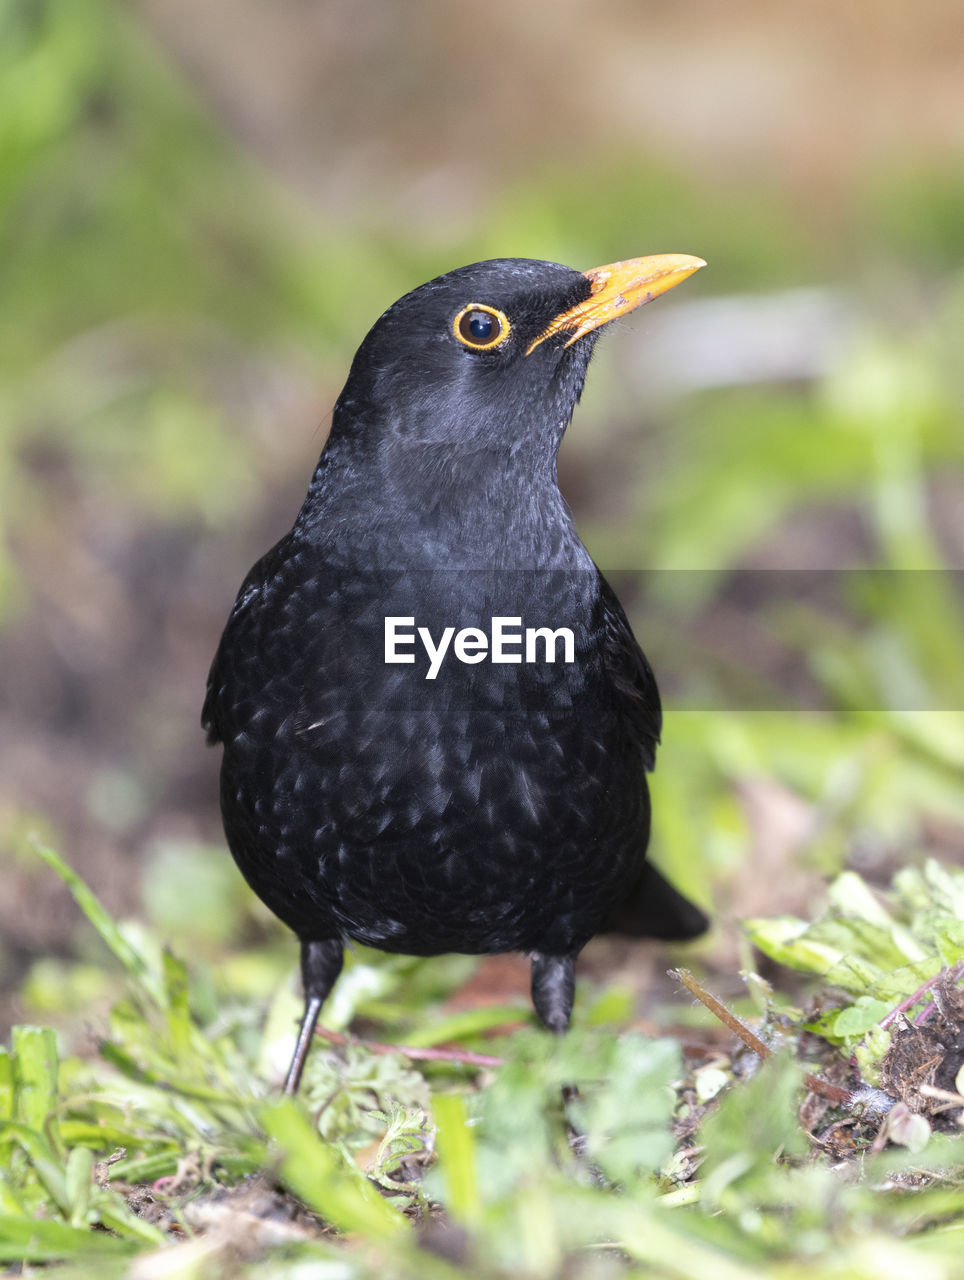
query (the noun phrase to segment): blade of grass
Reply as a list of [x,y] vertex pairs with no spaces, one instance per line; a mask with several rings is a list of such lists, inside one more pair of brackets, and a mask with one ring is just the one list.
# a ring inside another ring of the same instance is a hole
[[414,1048],[428,1047],[474,1035],[478,1035],[496,1028],[528,1021],[529,1017],[525,1010],[516,1005],[501,1005],[478,1008],[454,1014],[429,1026],[406,1033],[404,1037],[405,1046]]
[[[11,1038],[18,1119],[29,1128],[38,1131],[44,1130],[56,1101],[59,1065],[56,1037],[52,1029],[22,1025],[13,1027]],[[54,1131],[50,1134],[52,1142],[58,1139]]]
[[238,1100],[218,1089],[181,1082],[172,1082],[166,1072],[151,1070],[138,1064],[131,1056],[110,1041],[100,1041],[98,1048],[102,1058],[113,1066],[123,1075],[136,1083],[154,1086],[197,1101],[234,1107],[239,1105]]
[[459,1094],[439,1094],[433,1100],[432,1107],[438,1130],[437,1142],[440,1158],[440,1166],[448,1192],[446,1204],[452,1215],[468,1225],[476,1225],[481,1217],[481,1204],[476,1173],[476,1156],[474,1135],[467,1121],[464,1098]]
[[0,1139],[16,1141],[26,1154],[32,1167],[47,1193],[62,1213],[69,1214],[69,1205],[64,1168],[43,1133],[20,1123],[7,1122],[0,1131]]
[[4,1174],[0,1173],[0,1217],[7,1215],[24,1217],[29,1216],[23,1204],[14,1193],[8,1183]]
[[12,1055],[4,1048],[0,1046],[0,1122],[13,1118],[15,1098],[14,1077],[14,1065]]
[[186,965],[166,947],[162,954],[162,975],[166,1000],[167,1018],[173,1046],[179,1057],[184,1057],[189,1053],[192,1043],[192,1026],[188,998],[189,985]]
[[156,1002],[163,1006],[164,1000],[156,975],[152,973],[145,959],[122,934],[113,919],[90,889],[65,861],[50,847],[36,840],[31,843],[38,854],[57,874],[69,888],[77,903],[115,957],[132,978],[149,993]]
[[135,1248],[134,1242],[104,1233],[95,1233],[52,1220],[40,1220],[0,1214],[0,1261],[13,1263],[26,1262],[52,1262],[81,1255],[89,1256],[127,1254]]
[[69,1219],[72,1226],[81,1227],[86,1225],[93,1187],[94,1155],[88,1148],[78,1147],[71,1150],[66,1163],[65,1186],[69,1210]]
[[403,1220],[357,1170],[349,1167],[332,1148],[322,1142],[316,1130],[300,1107],[289,1099],[281,1099],[262,1108],[260,1114],[264,1129],[281,1150],[281,1176],[290,1189],[326,1220],[343,1231],[356,1232],[378,1241],[397,1244],[405,1229]]
[[138,1240],[153,1245],[164,1245],[170,1243],[169,1238],[157,1227],[141,1218],[126,1207],[118,1194],[112,1192],[110,1201],[105,1203],[102,1197],[97,1210],[101,1224],[106,1228],[115,1232],[121,1237]]

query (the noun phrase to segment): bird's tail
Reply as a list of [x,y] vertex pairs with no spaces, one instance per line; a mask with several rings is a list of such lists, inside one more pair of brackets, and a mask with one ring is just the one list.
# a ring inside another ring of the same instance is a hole
[[639,878],[633,888],[613,911],[602,932],[623,934],[632,937],[647,937],[670,941],[686,941],[699,936],[707,930],[710,922],[704,912],[675,889],[650,862],[646,860]]

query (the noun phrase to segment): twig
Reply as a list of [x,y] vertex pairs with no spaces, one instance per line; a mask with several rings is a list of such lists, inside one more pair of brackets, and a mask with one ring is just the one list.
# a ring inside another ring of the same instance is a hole
[[682,969],[668,971],[668,975],[678,980],[729,1029],[741,1039],[743,1043],[761,1058],[769,1058],[771,1051],[768,1046],[763,1042],[718,1000],[696,982],[689,970]]
[[[687,969],[669,970],[668,975],[678,980],[753,1052],[762,1059],[768,1058],[772,1052],[769,1047],[726,1008],[720,1001],[699,985]],[[849,1104],[852,1100],[851,1092],[841,1087],[822,1080],[810,1073],[804,1073],[804,1080],[809,1090],[836,1104]]]
[[[905,1013],[921,1000],[943,977],[949,986],[957,984],[964,975],[964,962],[959,962],[949,969],[943,968],[893,1009],[881,1020],[879,1025],[884,1028],[888,1027],[900,1014]],[[933,1013],[933,1004],[928,1004],[914,1020],[914,1025],[919,1026]]]
[[385,1055],[395,1053],[401,1054],[412,1060],[435,1061],[442,1061],[480,1067],[499,1067],[506,1061],[500,1057],[452,1048],[423,1048],[381,1043],[348,1035],[316,1026],[315,1034],[336,1046],[358,1045],[375,1054]]
[[936,1003],[931,999],[924,1007],[913,1019],[913,1026],[918,1029],[927,1022],[936,1009]]
[[879,1024],[882,1028],[887,1028],[900,1014],[905,1013],[921,1000],[939,979],[941,974],[937,974],[919,987],[916,991],[906,998],[886,1015],[881,1020]]

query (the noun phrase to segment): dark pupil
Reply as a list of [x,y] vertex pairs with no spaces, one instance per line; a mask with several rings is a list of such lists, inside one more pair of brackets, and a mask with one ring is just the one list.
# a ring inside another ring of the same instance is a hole
[[484,344],[492,340],[496,333],[497,320],[492,315],[481,311],[470,311],[463,320],[461,326],[463,334],[469,340],[479,344]]

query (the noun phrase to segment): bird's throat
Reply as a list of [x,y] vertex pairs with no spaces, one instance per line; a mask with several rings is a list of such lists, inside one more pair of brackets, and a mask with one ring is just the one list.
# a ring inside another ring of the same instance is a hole
[[579,539],[557,484],[554,454],[535,461],[530,456],[485,450],[470,452],[438,444],[393,444],[359,465],[355,450],[328,446],[320,461],[296,525],[296,533],[317,546],[325,560],[341,561],[349,545],[361,569],[583,569],[592,564]]
[[464,452],[435,445],[395,452],[383,477],[387,528],[395,540],[395,547],[417,559],[424,554],[435,566],[441,561],[454,568],[523,569],[581,567],[586,554],[575,531],[569,511],[557,485],[554,455],[543,459],[487,450]]

